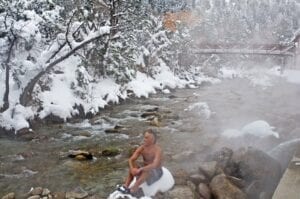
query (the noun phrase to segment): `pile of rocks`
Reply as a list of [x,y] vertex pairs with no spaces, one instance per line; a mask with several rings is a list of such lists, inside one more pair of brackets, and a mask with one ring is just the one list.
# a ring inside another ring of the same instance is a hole
[[235,152],[228,148],[223,148],[215,153],[206,158],[205,162],[200,162],[198,171],[190,173],[183,170],[179,170],[174,174],[175,180],[175,186],[171,191],[156,196],[156,198],[172,199],[179,198],[216,199],[271,199],[275,189],[280,179],[282,172],[279,162],[260,150],[249,147],[249,148],[239,150]]
[[10,193],[2,197],[2,199],[13,199],[17,198],[36,199],[79,199],[88,198],[89,196],[87,192],[80,190],[82,191],[72,192],[59,192],[51,193],[51,191],[49,189],[40,187],[34,187],[36,188],[31,188],[31,190],[27,193],[22,196],[18,197],[16,197],[15,193]]

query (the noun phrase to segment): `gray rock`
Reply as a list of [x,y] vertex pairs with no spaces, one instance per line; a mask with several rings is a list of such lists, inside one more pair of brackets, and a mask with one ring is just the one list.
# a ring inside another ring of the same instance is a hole
[[209,162],[205,162],[201,163],[201,165],[199,167],[199,171],[200,175],[201,173],[205,175],[208,179],[211,179],[216,173],[218,166],[217,168],[217,163],[216,161],[213,161]]
[[50,190],[46,188],[44,188],[42,192],[42,196],[48,196],[46,195],[50,194]]
[[296,139],[290,140],[282,143],[278,145],[268,152],[269,155],[280,163],[282,170],[282,172],[284,172],[293,156],[295,151],[299,145],[300,143],[300,138],[298,138]]
[[38,187],[34,188],[31,192],[30,190],[30,195],[33,195],[31,196],[36,195],[41,195],[43,191],[43,188],[41,187]]
[[191,181],[197,186],[201,183],[206,182],[209,180],[202,174],[194,174],[188,177],[190,178],[187,178]]
[[232,176],[227,176],[228,180],[230,180],[230,182],[239,188],[242,189],[246,186],[246,182],[242,179]]
[[11,192],[12,193],[9,193],[6,195],[1,198],[3,199],[15,199],[15,193]]
[[40,199],[40,196],[38,195],[34,195],[27,198],[28,199]]
[[218,174],[224,173],[227,175],[232,175],[234,174],[236,170],[236,166],[232,160],[233,152],[233,150],[227,147],[224,147],[219,150],[215,152],[211,155],[207,156],[206,159],[208,161],[216,161],[218,166],[218,170],[222,170],[222,172],[215,173]]
[[190,189],[194,192],[196,192],[196,185],[192,182],[188,180],[187,182],[187,186],[191,188]]
[[173,174],[173,176],[175,180],[175,185],[185,185],[187,184],[188,174],[187,172],[182,169],[181,169],[177,171]]
[[180,186],[176,186],[170,191],[168,193],[166,197],[168,199],[194,199],[194,194],[192,190],[187,186],[182,185]]
[[84,192],[80,193],[74,192],[66,192],[66,194],[65,198],[68,199],[82,199],[88,196],[88,193]]
[[202,197],[204,199],[211,199],[211,191],[207,184],[203,183],[200,183],[198,186],[198,190],[197,190],[201,198]]
[[256,180],[254,180],[254,181],[250,183],[250,185],[246,187],[245,191],[247,195],[248,198],[251,199],[255,199],[259,198],[260,190],[261,192],[262,188],[260,181]]
[[52,194],[53,198],[56,199],[65,199],[66,194],[63,192],[56,192]]
[[264,191],[271,192],[273,193],[280,179],[281,175],[281,167],[278,161],[277,161],[270,156],[264,152],[257,149],[251,148],[253,147],[249,147],[245,150],[240,151],[238,155],[234,158],[237,164],[238,164],[239,172],[240,177],[248,184],[256,180],[259,182],[261,190],[258,190],[259,192]]
[[230,182],[224,174],[220,174],[220,175],[215,176],[212,180],[210,184],[212,195],[213,195],[215,199],[247,199],[246,194],[237,187]]

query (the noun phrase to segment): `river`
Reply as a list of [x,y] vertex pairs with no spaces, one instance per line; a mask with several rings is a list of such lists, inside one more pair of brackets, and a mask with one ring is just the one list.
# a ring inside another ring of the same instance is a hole
[[[278,144],[289,139],[289,133],[300,127],[300,85],[289,83],[279,77],[272,79],[272,86],[264,87],[251,84],[250,80],[237,78],[224,80],[220,83],[214,84],[204,84],[197,88],[176,89],[170,94],[156,94],[146,99],[130,99],[118,105],[111,105],[91,120],[86,120],[72,124],[44,125],[35,130],[37,136],[29,139],[2,136],[0,140],[0,196],[14,191],[17,195],[28,192],[30,188],[40,186],[48,188],[53,192],[71,191],[81,189],[104,198],[112,191],[116,184],[122,183],[127,172],[127,163],[128,151],[142,141],[142,134],[145,129],[152,128],[158,132],[158,141],[164,151],[164,164],[173,172],[182,168],[189,171],[197,168],[197,163],[202,160],[209,154],[221,147],[226,146],[235,149],[249,145],[255,146],[264,150],[270,150]],[[263,120],[275,127],[275,131],[280,134],[280,139],[264,138],[246,138],[230,139],[222,136],[222,132],[227,129],[239,129],[256,120]],[[79,150],[77,149],[89,151],[96,157],[90,161],[78,161],[67,157],[69,150]],[[140,116],[148,110],[158,108],[157,112],[159,120],[158,126],[153,126],[145,119]],[[112,146],[121,151],[120,155],[113,157],[105,157],[101,155],[101,151]],[[120,133],[105,133],[105,129],[114,128],[116,124],[124,127]]]

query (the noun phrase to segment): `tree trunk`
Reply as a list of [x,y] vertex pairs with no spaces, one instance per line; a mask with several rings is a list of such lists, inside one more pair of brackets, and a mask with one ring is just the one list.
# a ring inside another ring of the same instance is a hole
[[21,105],[25,106],[29,105],[28,104],[32,99],[32,94],[34,87],[38,81],[42,76],[50,71],[54,66],[63,61],[69,57],[77,51],[86,45],[104,36],[104,35],[108,35],[110,33],[104,33],[106,34],[101,34],[81,43],[81,44],[77,46],[67,53],[46,66],[45,70],[44,70],[39,73],[27,84],[19,98],[20,102]]
[[0,110],[1,113],[5,111],[9,108],[9,90],[10,84],[9,86],[10,74],[10,64],[9,64],[11,57],[13,49],[14,44],[15,44],[16,39],[15,35],[11,41],[9,49],[7,58],[5,62],[6,73],[5,86],[5,92],[3,98],[3,102],[4,102],[3,106]]

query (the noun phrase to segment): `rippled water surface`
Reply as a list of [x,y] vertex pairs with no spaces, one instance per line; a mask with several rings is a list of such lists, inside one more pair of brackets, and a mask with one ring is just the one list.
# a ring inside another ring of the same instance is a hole
[[[165,164],[172,172],[181,168],[188,169],[196,169],[198,161],[202,160],[206,155],[223,146],[228,146],[235,149],[242,146],[251,145],[267,150],[288,139],[292,131],[299,128],[300,114],[300,86],[296,84],[290,84],[279,78],[272,80],[273,86],[267,87],[253,86],[248,80],[238,79],[225,80],[218,84],[204,85],[195,89],[179,89],[169,94],[157,94],[148,99],[141,99],[129,100],[120,105],[114,105],[103,111],[103,113],[90,121],[86,120],[76,124],[69,124],[45,126],[35,130],[37,135],[34,139],[0,137],[0,197],[9,192],[20,194],[28,192],[31,187],[41,186],[49,188],[52,192],[65,191],[71,191],[79,187],[90,193],[106,197],[117,183],[121,183],[126,175],[127,157],[130,149],[142,141],[142,132],[147,128],[152,127],[158,131],[159,143],[164,150]],[[225,138],[220,134],[226,129],[239,129],[255,120],[263,120],[269,123],[280,135],[279,139],[246,138],[232,139]],[[89,151],[96,157],[91,161],[77,161],[67,157],[68,151],[77,149]],[[140,116],[144,111],[158,107],[159,121],[159,127],[151,126],[150,122]],[[110,158],[101,156],[101,151],[112,145],[121,151],[120,155]],[[104,133],[105,129],[114,127],[116,124],[125,127],[120,133]]]

